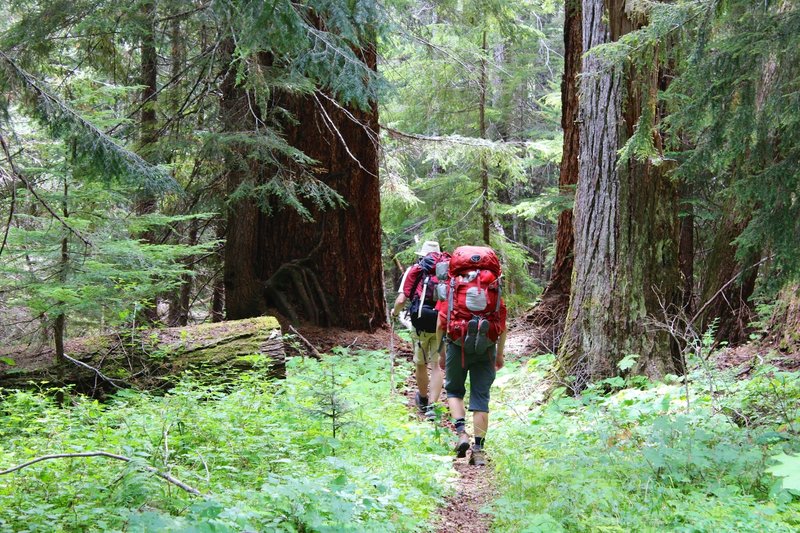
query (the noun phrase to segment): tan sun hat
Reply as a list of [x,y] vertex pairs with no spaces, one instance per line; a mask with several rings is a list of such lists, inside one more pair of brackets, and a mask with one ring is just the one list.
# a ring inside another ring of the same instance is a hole
[[414,253],[419,256],[425,256],[431,252],[440,252],[440,244],[436,241],[425,241],[417,252]]

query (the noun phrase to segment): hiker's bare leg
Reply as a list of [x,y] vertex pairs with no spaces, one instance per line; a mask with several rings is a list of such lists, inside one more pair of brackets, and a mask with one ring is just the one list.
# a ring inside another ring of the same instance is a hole
[[443,386],[444,374],[437,361],[432,361],[430,367],[431,371],[429,387],[429,400],[431,403],[438,402],[440,397]]
[[451,397],[448,400],[448,404],[451,415],[454,419],[464,418],[466,414],[464,403],[463,399],[459,398]]
[[474,436],[482,438],[485,437],[488,428],[489,412],[475,411],[473,413],[473,418]]
[[416,378],[418,390],[420,395],[424,397],[428,397],[428,388],[429,384],[428,371],[427,366],[424,361],[421,361],[416,364]]

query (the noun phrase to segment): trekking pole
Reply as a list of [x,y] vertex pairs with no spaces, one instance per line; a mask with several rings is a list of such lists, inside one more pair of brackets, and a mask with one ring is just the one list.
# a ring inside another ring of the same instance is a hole
[[394,321],[390,312],[388,318],[390,326],[390,345],[389,349],[390,359],[390,395],[394,395],[395,390],[394,385],[394,368],[395,364],[394,341]]

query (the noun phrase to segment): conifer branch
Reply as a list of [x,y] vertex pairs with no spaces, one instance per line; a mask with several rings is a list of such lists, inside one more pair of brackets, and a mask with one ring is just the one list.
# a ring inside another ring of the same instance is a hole
[[387,131],[392,136],[404,138],[416,141],[438,143],[442,143],[457,144],[479,148],[494,148],[503,146],[507,146],[527,148],[534,145],[534,143],[523,141],[494,141],[486,139],[473,137],[466,137],[458,135],[441,136],[423,135],[404,132],[381,124],[381,129]]
[[[14,472],[42,461],[63,458],[92,457],[105,457],[125,462],[133,462],[132,458],[103,451],[95,451],[91,452],[83,452],[56,454],[44,455],[5,470],[0,471],[0,476]],[[154,467],[147,465],[141,465],[146,470],[177,486],[185,491],[198,496],[204,496],[204,494],[167,473],[162,472]]]
[[[43,207],[71,233],[79,239],[87,246],[92,246],[91,242],[71,226],[48,205],[37,193],[30,182],[20,173],[16,169],[15,165],[8,149],[8,146],[3,136],[0,133],[0,144],[7,160],[12,169],[14,176],[22,182],[26,188]],[[11,221],[11,216],[13,213],[13,203],[12,205],[12,212],[9,216],[9,226]],[[0,247],[0,254],[5,246],[5,237],[3,243],[3,247]],[[7,236],[8,229],[5,231]]]
[[[105,170],[121,172],[125,174],[145,177],[144,184],[146,189],[157,190],[176,190],[180,187],[173,178],[147,162],[137,154],[121,146],[113,139],[89,121],[85,119],[63,100],[48,90],[45,84],[26,71],[4,52],[0,50],[0,57],[9,67],[15,78],[21,83],[22,87],[35,95],[37,103],[35,110],[41,119],[49,126],[54,137],[67,137],[76,127],[98,143],[82,144],[82,149],[97,161],[105,161]],[[110,156],[110,162],[104,156]]]
[[117,389],[121,389],[123,388],[116,384],[114,379],[108,377],[103,374],[97,369],[87,364],[73,358],[65,354],[61,354],[64,358],[74,363],[75,364],[95,372],[97,376],[110,384]]
[[346,141],[334,122],[327,112],[322,103],[317,96],[316,92],[311,94],[312,95],[321,113],[327,128],[338,137],[348,155],[359,167],[363,171],[373,177],[377,178],[377,175],[364,167],[359,160],[351,151]]
[[379,138],[376,131],[359,119],[348,109],[333,98],[321,91],[318,90],[314,92],[324,98],[336,107],[352,121],[362,127],[362,128],[373,143],[376,148],[379,148],[380,144]]

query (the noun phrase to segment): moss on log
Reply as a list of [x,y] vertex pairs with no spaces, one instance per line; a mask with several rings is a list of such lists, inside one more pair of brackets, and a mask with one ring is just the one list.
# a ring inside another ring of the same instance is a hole
[[85,337],[71,340],[66,344],[65,353],[71,360],[57,361],[52,347],[37,349],[22,347],[0,349],[0,388],[27,388],[31,387],[73,385],[77,391],[95,396],[102,396],[119,388],[167,389],[187,370],[191,370],[197,379],[218,382],[246,370],[266,367],[269,376],[279,378],[285,377],[285,356],[280,325],[274,317],[259,317],[249,319],[175,328],[151,329],[122,334]]

